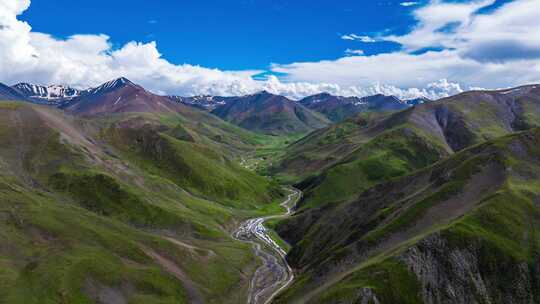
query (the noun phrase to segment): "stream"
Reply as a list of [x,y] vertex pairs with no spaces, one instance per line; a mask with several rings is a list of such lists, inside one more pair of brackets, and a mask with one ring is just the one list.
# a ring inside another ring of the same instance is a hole
[[234,231],[232,235],[235,239],[253,244],[253,249],[255,254],[264,262],[256,271],[251,280],[248,295],[247,304],[265,304],[270,303],[275,296],[290,285],[294,278],[293,270],[288,264],[286,260],[286,251],[270,237],[264,224],[267,220],[287,217],[292,214],[292,210],[301,196],[301,191],[296,189],[289,189],[292,193],[288,195],[286,200],[280,205],[287,210],[284,214],[249,219],[244,222]]

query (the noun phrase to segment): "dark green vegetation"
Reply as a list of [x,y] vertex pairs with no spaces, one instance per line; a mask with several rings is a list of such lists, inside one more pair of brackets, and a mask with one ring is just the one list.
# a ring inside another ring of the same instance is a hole
[[126,113],[83,119],[68,116],[54,109],[18,102],[0,102],[0,303],[185,303],[194,302],[217,303],[240,303],[245,298],[250,278],[244,274],[253,272],[258,262],[252,254],[250,246],[233,240],[229,234],[239,220],[247,217],[275,212],[284,194],[276,184],[241,167],[232,157],[241,151],[250,152],[263,138],[230,125],[208,114],[189,109],[178,114]]
[[308,176],[297,184],[306,194],[298,213],[290,219],[273,224],[282,238],[292,246],[287,259],[298,274],[293,285],[278,298],[277,303],[301,302],[316,303],[534,303],[540,300],[538,237],[540,225],[540,183],[540,128],[540,91],[535,85],[511,90],[495,92],[471,92],[392,114],[365,114],[314,133],[290,146],[278,169],[285,175],[301,180],[302,173]]
[[265,134],[278,135],[305,133],[325,126],[330,123],[322,114],[312,111],[298,103],[281,96],[271,94],[267,92],[262,92],[257,94],[229,99],[226,104],[218,107],[211,113],[225,120],[235,124],[245,129]]

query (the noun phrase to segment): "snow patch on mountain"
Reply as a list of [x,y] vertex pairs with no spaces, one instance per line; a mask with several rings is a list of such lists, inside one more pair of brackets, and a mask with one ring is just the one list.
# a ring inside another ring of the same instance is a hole
[[20,83],[13,86],[12,88],[16,90],[21,94],[27,98],[37,101],[50,102],[54,102],[60,100],[69,100],[74,98],[80,96],[81,91],[70,87],[59,85],[49,85],[47,86],[35,85],[27,83]]

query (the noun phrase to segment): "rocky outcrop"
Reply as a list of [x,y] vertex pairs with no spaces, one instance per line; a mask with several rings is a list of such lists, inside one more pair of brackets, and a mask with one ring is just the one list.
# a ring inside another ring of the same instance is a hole
[[435,116],[439,125],[445,136],[446,141],[449,146],[455,151],[461,150],[475,142],[475,135],[467,127],[467,125],[464,119],[454,112],[450,111],[446,105],[443,105],[435,109]]
[[535,278],[538,274],[525,262],[508,260],[508,257],[502,258],[482,247],[480,243],[473,243],[464,248],[457,248],[450,246],[448,242],[437,233],[421,241],[416,245],[406,250],[399,258],[417,278],[420,285],[422,300],[426,303],[431,304],[446,303],[450,304],[473,303],[483,304],[494,303],[536,303],[534,288]]
[[380,302],[377,297],[376,295],[371,288],[363,288],[358,291],[358,297],[356,302],[354,303],[365,304],[380,304]]

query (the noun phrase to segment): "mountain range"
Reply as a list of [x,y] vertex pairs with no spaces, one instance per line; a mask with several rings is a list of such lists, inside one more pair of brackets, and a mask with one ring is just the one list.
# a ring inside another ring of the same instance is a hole
[[[294,275],[290,284],[276,290],[272,303],[533,303],[540,302],[540,128],[540,85],[527,85],[510,89],[471,91],[433,101],[422,98],[404,101],[392,96],[341,97],[323,93],[296,101],[266,92],[234,97],[201,96],[189,97],[159,96],[124,78],[119,78],[83,91],[62,86],[0,85],[0,303],[244,303],[259,286],[272,285],[278,263],[260,267],[264,249],[230,236],[243,221],[265,218],[265,235],[286,252],[285,260]],[[288,193],[282,186],[292,186],[303,193],[291,216],[277,216]],[[254,273],[267,270],[270,275],[258,282]]]
[[364,97],[347,97],[335,96],[328,93],[322,93],[316,95],[310,96],[300,100],[299,103],[310,109],[321,113],[328,117],[332,122],[340,122],[361,112],[373,111],[377,112],[401,110],[420,103],[429,102],[428,99],[422,98],[411,100],[401,100],[394,96],[376,95]]
[[[291,288],[276,302],[347,303],[367,301],[386,303],[477,303],[536,302],[539,285],[535,285],[537,254],[526,248],[539,240],[523,236],[534,234],[540,222],[532,220],[540,210],[534,202],[540,197],[540,190],[535,183],[540,155],[535,147],[539,143],[540,109],[540,86],[532,85],[507,90],[491,91],[472,91],[394,113],[367,113],[315,132],[289,146],[276,170],[287,177],[299,176],[297,187],[305,192],[295,217],[277,224],[276,230],[293,246],[287,258],[300,275]],[[501,275],[526,288],[521,295],[517,288],[500,285]]]
[[72,88],[66,86],[58,85],[54,85],[44,86],[36,85],[25,83],[20,83],[13,86],[12,88],[17,91],[27,99],[40,104],[60,104],[64,102],[72,99],[81,95],[82,91]]
[[393,96],[377,95],[359,98],[334,96],[326,93],[310,96],[298,101],[294,101],[282,96],[264,92],[251,95],[234,97],[206,96],[183,97],[177,96],[160,96],[152,93],[124,78],[118,78],[94,88],[81,90],[59,85],[42,86],[25,83],[20,83],[11,87],[3,86],[0,97],[6,100],[24,100],[39,104],[52,105],[78,115],[91,115],[108,114],[122,112],[176,112],[181,105],[185,105],[208,111],[217,116],[249,130],[269,134],[288,134],[300,133],[314,130],[328,125],[330,121],[338,122],[362,112],[379,111],[396,111],[430,100],[422,99],[403,101]]
[[278,134],[303,133],[311,131],[328,125],[329,121],[319,113],[312,111],[298,103],[281,96],[272,94],[267,92],[262,92],[256,94],[240,97],[228,99],[225,104],[214,109],[211,113],[225,120],[233,123],[247,129],[265,133]]

